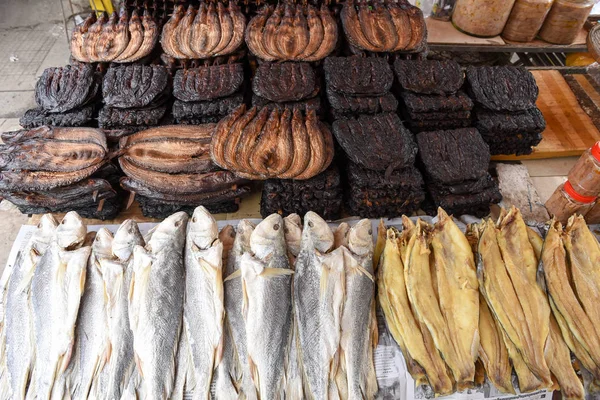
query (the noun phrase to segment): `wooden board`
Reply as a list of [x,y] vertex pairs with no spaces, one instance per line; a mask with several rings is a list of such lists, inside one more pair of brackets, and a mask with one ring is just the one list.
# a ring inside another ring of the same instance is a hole
[[433,44],[485,45],[502,46],[506,44],[500,36],[489,38],[480,38],[468,35],[457,30],[451,22],[438,20],[431,18],[427,18],[426,22],[428,30],[428,43]]
[[563,157],[580,155],[600,139],[600,133],[589,116],[580,105],[576,97],[559,71],[532,71],[540,90],[540,94],[537,103],[547,122],[547,127],[543,134],[543,140],[534,150],[533,154],[526,156],[494,156],[493,160],[512,160],[537,159]]

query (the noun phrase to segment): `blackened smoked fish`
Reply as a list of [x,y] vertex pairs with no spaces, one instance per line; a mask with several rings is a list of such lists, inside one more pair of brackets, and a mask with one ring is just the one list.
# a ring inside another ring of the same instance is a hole
[[284,63],[263,63],[257,69],[253,81],[253,90],[255,94],[274,102],[280,102],[297,101],[312,97],[316,94],[318,90],[316,74],[312,67],[307,63],[299,63],[288,62]]
[[361,115],[357,118],[347,118],[336,120],[333,125],[333,131],[340,145],[352,161],[370,169],[382,171],[402,168],[413,164],[417,152],[417,148],[411,134],[402,124],[398,116],[394,113],[385,113],[372,116],[366,115]]
[[165,67],[157,65],[135,65],[121,66],[109,68],[103,80],[103,96],[105,104],[112,107],[123,108],[131,108],[146,107],[156,100],[163,94],[167,87],[169,79],[168,73]]
[[389,65],[385,59],[379,58],[345,57],[328,57],[324,63],[325,79],[328,87],[338,92],[353,95],[362,95],[379,96],[384,95],[390,91],[393,83],[393,73]]
[[443,95],[456,93],[462,86],[464,82],[464,75],[459,64],[454,61],[420,60],[403,60],[397,59],[394,64],[394,70],[397,79],[402,89],[417,93],[426,94],[434,94]]
[[229,96],[240,90],[244,80],[244,72],[242,63],[234,63],[232,64],[226,64],[200,67],[177,71],[174,78],[173,89],[173,95],[179,100],[188,102],[205,101]]
[[64,67],[45,69],[42,75],[36,84],[35,93],[35,99],[37,104],[46,111],[56,113],[68,111],[85,105],[94,99],[99,86],[94,74],[94,68],[88,64],[83,64],[79,66],[73,66],[69,65]]

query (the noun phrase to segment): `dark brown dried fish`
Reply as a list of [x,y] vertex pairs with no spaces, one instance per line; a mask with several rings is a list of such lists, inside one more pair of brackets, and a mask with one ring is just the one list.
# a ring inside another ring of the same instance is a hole
[[103,163],[99,163],[87,168],[74,172],[59,172],[37,171],[4,171],[0,172],[0,190],[15,191],[48,190],[53,189],[57,187],[70,185],[80,181],[90,176],[95,172],[102,167]]
[[244,72],[242,63],[233,63],[220,65],[206,66],[184,70],[178,70],[175,75],[173,83],[173,93],[176,98],[180,100],[190,102],[211,100],[229,96],[240,90],[244,81]]
[[287,63],[262,63],[257,69],[252,83],[254,93],[271,101],[280,102],[297,101],[313,97],[318,93],[318,85],[315,72],[311,66],[307,63],[285,62]]
[[56,127],[42,126],[42,127],[26,130],[21,130],[9,132],[5,132],[0,135],[2,141],[6,144],[16,144],[35,139],[43,139],[59,141],[69,141],[94,143],[106,149],[107,145],[105,136],[101,130],[93,128],[80,127],[76,128],[66,127]]
[[166,139],[155,141],[137,142],[127,147],[121,156],[137,166],[159,172],[170,173],[201,173],[213,171],[217,169],[210,156],[210,144],[191,140],[164,138]]

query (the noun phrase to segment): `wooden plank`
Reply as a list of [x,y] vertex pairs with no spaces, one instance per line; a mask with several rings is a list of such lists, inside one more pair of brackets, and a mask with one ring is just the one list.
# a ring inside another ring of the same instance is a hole
[[540,93],[537,104],[546,119],[547,127],[543,134],[543,140],[534,150],[533,154],[526,156],[494,156],[492,160],[512,160],[535,159],[575,156],[580,155],[600,139],[600,132],[589,116],[580,105],[576,97],[559,71],[532,71],[539,87]]

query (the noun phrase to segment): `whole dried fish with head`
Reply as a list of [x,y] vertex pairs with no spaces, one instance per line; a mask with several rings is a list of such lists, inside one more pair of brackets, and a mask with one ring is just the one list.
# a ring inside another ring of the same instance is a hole
[[185,287],[185,273],[182,260],[188,216],[182,211],[167,218],[157,226],[145,247],[135,246],[133,252],[133,273],[129,290],[129,319],[134,341],[134,351],[137,367],[142,379],[142,388],[148,398],[161,399],[169,399],[174,386],[175,372],[175,363],[182,323],[183,307]]
[[184,310],[184,329],[189,342],[192,362],[191,366],[195,382],[194,399],[203,399],[209,397],[211,384],[214,371],[221,361],[221,351],[224,339],[223,326],[223,320],[225,315],[222,272],[222,260],[223,244],[218,238],[218,228],[215,220],[204,207],[197,207],[188,226],[185,255],[186,283]]
[[285,370],[292,332],[292,295],[291,276],[293,272],[289,267],[284,235],[283,221],[280,215],[273,214],[257,225],[250,236],[250,252],[243,253],[241,261],[241,269],[243,293],[243,311],[247,341],[247,356],[253,382],[258,391],[259,398],[279,399],[283,397],[286,380]]

